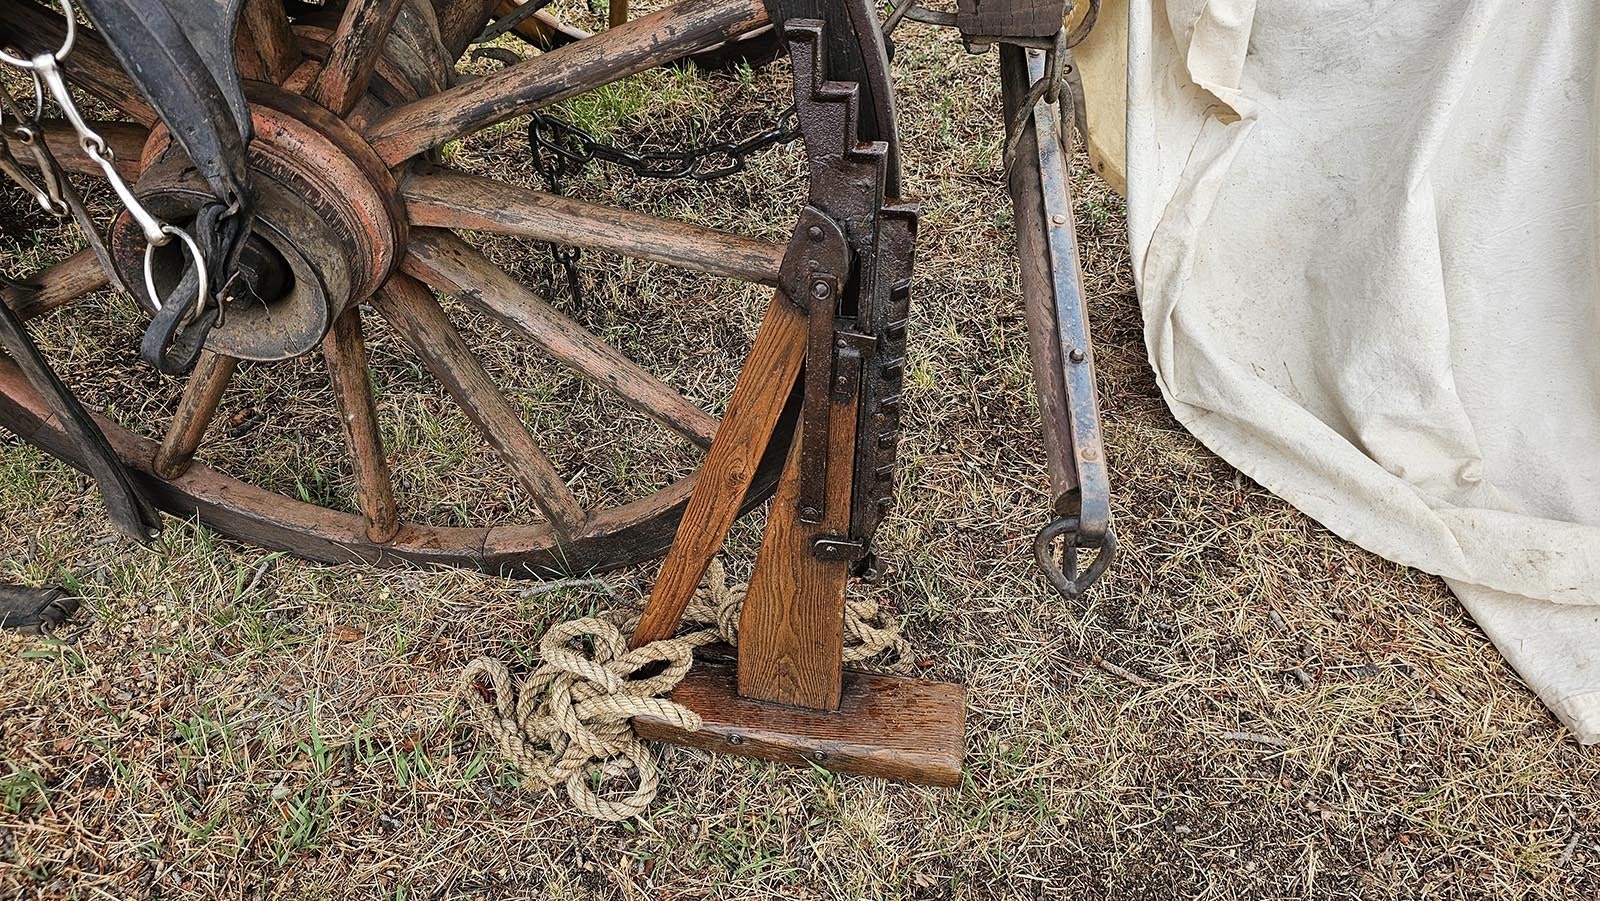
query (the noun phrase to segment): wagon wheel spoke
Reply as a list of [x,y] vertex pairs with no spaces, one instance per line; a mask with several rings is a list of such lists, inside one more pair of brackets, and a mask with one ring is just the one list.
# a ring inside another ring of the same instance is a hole
[[442,44],[452,59],[460,56],[471,41],[489,20],[498,0],[427,0],[434,8]]
[[765,24],[769,20],[761,0],[686,0],[576,43],[515,63],[497,72],[388,111],[367,127],[365,136],[385,162],[392,166],[445,142],[718,44]]
[[24,322],[65,306],[108,284],[107,276],[93,250],[85,249],[23,280],[24,290],[0,286],[0,295],[20,320]]
[[459,172],[430,169],[409,176],[401,190],[411,224],[496,233],[616,253],[623,256],[664,263],[696,271],[775,286],[784,250],[782,246],[683,222],[562,197]]
[[382,446],[359,307],[352,307],[335,321],[322,346],[352,463],[357,485],[357,505],[367,521],[367,536],[376,543],[386,543],[396,535],[399,523],[391,475]]
[[300,63],[302,56],[281,0],[247,0],[241,12],[240,24],[241,48],[238,59],[241,72],[245,77],[279,84],[283,83]]
[[374,306],[416,352],[523,485],[553,525],[563,536],[581,535],[587,516],[555,467],[528,430],[519,413],[492,380],[426,287],[405,274],[397,274],[374,296]]
[[347,115],[363,94],[376,68],[388,34],[405,0],[349,0],[332,39],[328,59],[307,92],[311,99],[341,116]]
[[154,458],[154,469],[157,475],[167,479],[177,478],[188,470],[237,368],[239,359],[203,351],[188,381],[160,446]]
[[[153,126],[159,119],[129,78],[123,72],[113,53],[92,29],[79,25],[73,49],[62,65],[64,73],[72,83],[147,126]],[[27,55],[52,52],[60,46],[65,33],[65,23],[60,14],[23,0],[0,0],[0,44],[9,45]]]
[[435,290],[455,296],[458,300],[515,328],[555,359],[606,389],[631,406],[703,448],[708,448],[717,428],[717,420],[622,353],[585,330],[583,326],[545,302],[452,233],[420,228],[412,237],[402,268]]
[[[113,154],[113,163],[118,174],[130,182],[136,179],[141,169],[141,154],[149,133],[148,129],[136,123],[116,121],[89,121],[89,126],[106,141]],[[103,178],[105,172],[84,153],[75,129],[66,120],[50,119],[40,122],[47,146],[62,168],[69,172]],[[31,163],[32,159],[31,155],[23,158],[25,163]]]
[[[576,469],[536,427],[521,402],[486,372],[479,335],[458,332],[437,296],[445,293],[518,332],[516,337],[701,449],[710,447],[720,422],[655,374],[530,291],[449,230],[485,232],[578,246],[756,283],[775,284],[783,249],[754,239],[660,217],[557,196],[409,161],[447,141],[767,26],[762,0],[690,0],[447,90],[451,65],[496,9],[515,0],[351,0],[316,11],[289,0],[243,0],[235,62],[254,90],[252,98],[277,127],[257,130],[251,162],[263,188],[256,228],[294,273],[287,289],[257,295],[264,305],[283,304],[271,327],[291,331],[295,355],[321,345],[350,467],[353,508],[342,510],[220,472],[199,458],[241,359],[256,357],[255,306],[246,305],[213,336],[166,424],[157,422],[150,438],[107,421],[103,426],[118,455],[149,479],[163,508],[202,519],[230,535],[323,560],[411,560],[527,575],[609,568],[645,560],[668,547],[696,482],[695,475],[622,474],[624,494],[586,511],[562,475]],[[399,515],[394,465],[384,451],[359,301],[381,283],[369,302],[408,344],[498,456],[501,486],[521,484],[542,514],[445,525]],[[149,136],[159,121],[100,36],[85,26],[64,68],[72,87],[122,110],[91,126],[111,144],[118,173],[146,196],[174,204],[166,217],[187,222],[181,158]],[[84,250],[17,284],[0,284],[0,299],[26,319],[56,310],[108,284],[94,253]],[[14,368],[0,361],[0,422],[61,457],[81,460],[81,450],[50,424],[50,411]],[[48,52],[60,44],[65,22],[41,0],[0,0],[0,43],[15,53]],[[46,122],[45,139],[68,172],[102,177],[64,122]],[[771,492],[783,460],[778,451],[759,459],[741,508],[750,510]],[[632,457],[671,468],[686,448],[671,438],[672,454]],[[113,232],[114,250],[138,250],[131,233]],[[329,309],[340,312],[325,335],[317,332]],[[565,28],[552,41],[574,41],[579,35]]]

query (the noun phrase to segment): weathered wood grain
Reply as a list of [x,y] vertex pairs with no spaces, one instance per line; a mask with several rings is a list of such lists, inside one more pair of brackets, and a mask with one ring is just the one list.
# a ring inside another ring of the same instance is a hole
[[629,405],[704,448],[709,448],[718,429],[717,420],[610,345],[588,332],[582,325],[549,305],[452,233],[419,228],[413,234],[401,269],[432,287],[497,318],[521,332],[553,358],[575,370]]
[[[130,183],[135,180],[142,169],[141,153],[150,131],[137,123],[117,121],[89,121],[90,128],[104,138],[113,155],[113,165],[118,174]],[[76,131],[70,123],[59,118],[40,121],[48,149],[65,171],[105,179],[105,172],[84,153]],[[33,163],[31,153],[17,157],[25,166]]]
[[188,380],[153,463],[155,474],[168,479],[177,478],[189,468],[238,366],[239,359],[203,350]]
[[391,167],[441,143],[723,42],[768,22],[762,0],[683,0],[677,4],[583,40],[525,60],[494,73],[393,110],[375,120],[366,131],[366,138]]
[[243,76],[281,85],[299,64],[302,58],[281,0],[246,0],[240,14],[238,62]]
[[400,527],[391,475],[383,449],[362,326],[359,307],[351,307],[335,320],[322,346],[353,467],[357,490],[357,505],[367,522],[366,532],[369,539],[380,544],[392,540]]
[[964,757],[965,691],[958,685],[846,671],[841,701],[836,711],[805,710],[738,697],[732,666],[698,661],[670,698],[701,715],[703,726],[695,732],[685,732],[663,721],[638,716],[632,723],[640,737],[718,752],[802,766],[817,765],[832,771],[941,786],[959,785]]
[[583,533],[587,517],[567,484],[527,428],[520,415],[490,377],[427,289],[408,275],[396,273],[373,298],[374,307],[392,324],[438,379],[532,497],[557,531],[570,537]]
[[24,291],[0,285],[0,295],[21,321],[25,322],[71,303],[89,293],[107,286],[110,281],[92,249],[84,249],[23,280]]
[[[130,116],[147,127],[155,125],[158,117],[123,71],[114,54],[93,30],[80,24],[73,49],[61,66],[69,82]],[[27,55],[52,52],[59,48],[65,33],[65,24],[59,12],[22,0],[0,0],[0,44],[6,44]]]
[[405,0],[350,0],[333,35],[330,55],[306,93],[312,100],[341,116],[347,114],[364,93],[381,57],[389,32]]
[[659,262],[712,274],[775,286],[785,247],[683,222],[548,194],[478,176],[429,167],[411,174],[400,187],[411,224],[506,234]]
[[840,703],[844,601],[850,562],[819,560],[812,548],[819,535],[849,535],[853,469],[858,403],[829,403],[825,507],[821,523],[802,523],[798,514],[801,467],[800,440],[791,454],[775,496],[741,617],[738,684],[741,696],[805,708],[832,710]]

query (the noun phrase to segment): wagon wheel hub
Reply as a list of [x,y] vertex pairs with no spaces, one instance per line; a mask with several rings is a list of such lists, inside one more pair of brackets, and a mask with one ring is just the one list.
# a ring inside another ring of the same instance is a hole
[[[245,85],[256,136],[250,147],[250,172],[258,193],[257,216],[241,277],[225,295],[223,320],[206,341],[208,350],[245,360],[272,361],[297,356],[317,347],[335,319],[351,305],[369,297],[390,276],[405,240],[405,216],[392,175],[369,145],[344,120],[309,99],[272,85],[250,81]],[[173,223],[186,224],[214,197],[164,126],[156,127],[143,151],[141,175],[134,190],[154,213]],[[124,280],[147,309],[154,309],[143,288],[144,239],[132,217],[124,213],[113,225],[111,247]],[[185,260],[183,248],[175,243],[158,251],[154,282],[165,293],[179,280]]]

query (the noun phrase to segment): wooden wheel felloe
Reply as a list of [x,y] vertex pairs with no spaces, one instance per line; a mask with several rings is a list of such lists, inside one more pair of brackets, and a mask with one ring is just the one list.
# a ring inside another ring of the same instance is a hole
[[[438,165],[431,151],[450,141],[638,72],[723,44],[767,24],[761,0],[688,0],[447,89],[449,65],[494,12],[488,0],[352,0],[338,15],[291,22],[280,0],[247,0],[237,52],[256,126],[250,165],[262,198],[255,231],[268,257],[281,261],[288,287],[256,307],[232,310],[210,340],[159,440],[102,419],[109,440],[160,506],[243,540],[324,561],[413,561],[532,575],[610,568],[654,557],[668,547],[695,480],[691,475],[628,502],[586,510],[561,469],[476,352],[477,335],[462,331],[438,298],[445,295],[519,336],[542,354],[701,450],[709,447],[719,422],[683,394],[497,267],[452,229],[554,241],[767,285],[775,284],[783,248],[714,229],[542,193]],[[367,336],[377,315],[459,407],[543,516],[539,521],[442,526],[405,520],[382,438],[382,421],[370,374]],[[249,483],[196,460],[242,360],[271,363],[321,353],[354,483],[354,509],[335,509]],[[117,150],[120,170],[157,214],[180,223],[206,198],[159,122],[90,31],[65,66],[70,80],[134,120],[100,127]],[[82,461],[14,365],[0,363],[0,424],[71,463]],[[92,257],[82,252],[29,279],[39,290],[5,297],[25,320],[62,308],[107,283]],[[0,42],[27,52],[46,48],[62,30],[62,21],[26,0],[0,0]],[[776,440],[761,461],[745,509],[772,492],[788,441]],[[120,268],[132,270],[143,250],[126,222],[117,223],[110,241]],[[59,143],[64,164],[85,171],[67,139]]]

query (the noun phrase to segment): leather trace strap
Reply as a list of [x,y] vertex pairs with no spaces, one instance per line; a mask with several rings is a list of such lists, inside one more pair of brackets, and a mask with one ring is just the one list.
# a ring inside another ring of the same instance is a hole
[[201,267],[210,272],[237,272],[237,259],[248,233],[249,215],[230,215],[223,204],[215,202],[203,207],[194,223],[199,256],[189,258],[176,285],[161,302],[141,341],[140,358],[166,375],[177,375],[189,372],[195,365],[209,332],[221,322],[222,302],[207,302],[207,297],[214,289],[206,284]]
[[128,471],[88,412],[55,373],[8,304],[0,301],[0,342],[50,408],[69,437],[86,451],[84,458],[101,491],[113,523],[123,532],[144,544],[160,535],[161,528],[160,515],[134,484]]
[[221,317],[222,290],[230,281],[253,222],[254,195],[249,176],[247,146],[254,132],[234,56],[234,42],[243,0],[77,0],[209,187],[216,201],[202,208],[192,228],[196,244],[179,281],[165,301],[151,297],[158,310],[141,342],[140,357],[166,375],[182,374],[193,368],[206,337]]
[[76,0],[178,143],[183,148],[216,197],[236,213],[250,200],[246,147],[252,135],[251,121],[233,53],[241,0]]
[[31,634],[46,634],[65,623],[80,606],[81,601],[64,588],[56,586],[38,588],[5,584],[0,584],[0,630],[10,630]]

